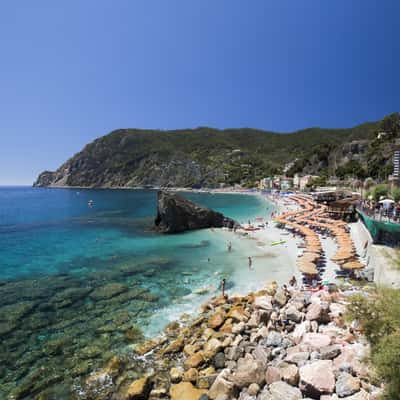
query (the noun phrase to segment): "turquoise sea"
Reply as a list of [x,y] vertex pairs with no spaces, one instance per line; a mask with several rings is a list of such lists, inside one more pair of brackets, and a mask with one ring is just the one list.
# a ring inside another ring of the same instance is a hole
[[[204,230],[175,235],[163,235],[153,232],[152,225],[156,210],[156,192],[140,190],[110,190],[54,189],[19,187],[1,187],[0,195],[0,398],[31,399],[72,398],[84,377],[101,366],[115,353],[126,351],[144,335],[155,335],[169,322],[185,312],[195,312],[198,305],[217,291],[222,276],[227,278],[229,292],[247,290],[246,283],[257,284],[247,272],[247,256],[253,243],[247,242],[228,232],[220,230]],[[274,207],[259,196],[232,194],[183,193],[190,200],[217,210],[241,222],[260,216],[266,217]],[[227,241],[232,241],[233,252],[227,252]],[[236,274],[244,270],[244,275]]]

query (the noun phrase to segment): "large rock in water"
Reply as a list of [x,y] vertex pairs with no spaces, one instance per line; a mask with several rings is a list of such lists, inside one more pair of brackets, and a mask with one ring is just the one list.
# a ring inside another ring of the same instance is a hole
[[190,230],[214,227],[227,227],[232,228],[237,224],[233,219],[225,217],[223,214],[195,204],[179,195],[170,192],[158,191],[157,216],[155,220],[156,229],[160,232],[165,233],[177,233]]

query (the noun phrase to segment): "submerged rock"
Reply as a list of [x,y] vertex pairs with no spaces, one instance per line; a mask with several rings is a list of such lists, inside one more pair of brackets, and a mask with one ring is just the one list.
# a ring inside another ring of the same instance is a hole
[[233,228],[238,223],[231,219],[226,217],[220,213],[204,207],[195,204],[179,195],[172,193],[159,190],[157,202],[157,215],[155,221],[156,230],[162,233],[177,233],[190,230],[217,227],[226,227]]

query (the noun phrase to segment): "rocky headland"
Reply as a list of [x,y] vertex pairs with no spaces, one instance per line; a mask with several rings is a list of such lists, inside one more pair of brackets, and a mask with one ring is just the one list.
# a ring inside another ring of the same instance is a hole
[[215,228],[226,227],[231,229],[239,224],[231,218],[226,217],[221,213],[215,211],[198,205],[177,194],[166,191],[159,191],[157,197],[157,215],[155,221],[155,226],[157,231],[163,233],[178,233],[190,230],[209,228]]
[[270,283],[257,292],[231,298],[221,297],[214,298],[202,306],[201,312],[195,320],[175,322],[168,325],[163,336],[137,344],[128,364],[137,366],[142,364],[142,372],[133,379],[126,362],[114,357],[105,368],[91,375],[81,390],[86,399],[149,400],[167,399],[178,400],[295,400],[305,398],[327,400],[341,399],[352,400],[376,399],[381,392],[364,361],[369,352],[369,347],[360,332],[350,328],[350,322],[344,319],[348,297],[360,289],[349,286],[347,290],[320,291],[316,293],[306,292],[293,288],[280,287],[275,283]]

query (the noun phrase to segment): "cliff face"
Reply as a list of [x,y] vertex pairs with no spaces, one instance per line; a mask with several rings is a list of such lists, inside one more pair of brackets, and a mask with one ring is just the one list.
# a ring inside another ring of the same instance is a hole
[[[209,128],[199,128],[190,130],[162,131],[127,129],[115,131],[94,141],[67,161],[54,172],[46,171],[39,175],[35,186],[131,187],[146,186],[214,187],[222,183],[229,185],[237,183],[251,184],[266,176],[282,172],[285,165],[293,163],[289,173],[301,172],[308,173],[325,173],[333,176],[337,168],[354,158],[360,159],[365,166],[368,162],[368,152],[379,128],[379,123],[368,123],[349,129],[329,129],[313,128],[286,134],[281,134],[251,129],[237,129],[217,130]],[[388,163],[388,159],[378,159],[378,163]],[[359,146],[352,145],[354,142],[364,142]]]
[[156,230],[162,233],[177,233],[191,230],[208,228],[213,227],[226,227],[233,228],[238,223],[218,212],[195,204],[180,196],[169,192],[159,191],[157,201],[157,215],[155,221]]

